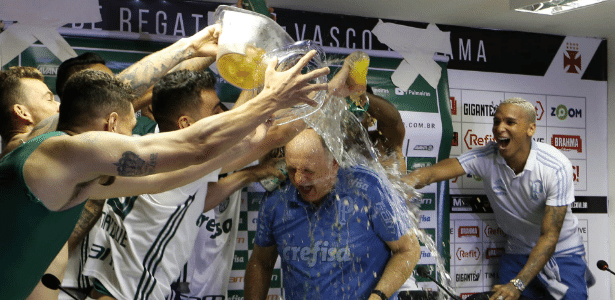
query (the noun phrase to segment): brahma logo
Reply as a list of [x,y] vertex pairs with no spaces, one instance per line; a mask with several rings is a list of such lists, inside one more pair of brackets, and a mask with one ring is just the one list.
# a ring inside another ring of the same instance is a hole
[[458,229],[458,236],[459,238],[468,236],[472,236],[479,237],[479,227],[477,226],[460,226]]
[[449,97],[450,101],[451,116],[452,115],[457,115],[457,99],[456,101],[455,97]]
[[466,250],[459,248],[457,249],[456,254],[457,259],[460,261],[468,258],[478,260],[480,257],[480,250],[477,246],[475,249],[471,250]]
[[489,238],[493,236],[497,236],[504,237],[505,235],[505,234],[502,229],[498,227],[496,228],[490,227],[492,226],[487,225],[484,230],[484,232],[485,236]]
[[582,153],[582,141],[580,136],[574,135],[561,135],[553,134],[551,141],[552,146],[562,151],[577,151],[578,153]]
[[564,65],[564,70],[566,70],[566,73],[579,74],[581,71],[582,66],[581,55],[579,52],[579,43],[573,43],[567,42],[566,46],[567,46],[566,52],[564,52],[564,59],[563,57]]
[[490,141],[496,141],[494,137],[490,134],[485,135],[484,137],[480,137],[472,132],[472,129],[469,129],[464,137],[464,141],[468,149],[469,150],[470,150],[477,146],[484,146]]
[[485,252],[485,257],[488,259],[499,258],[504,254],[505,250],[503,247],[499,247],[497,248],[487,248]]

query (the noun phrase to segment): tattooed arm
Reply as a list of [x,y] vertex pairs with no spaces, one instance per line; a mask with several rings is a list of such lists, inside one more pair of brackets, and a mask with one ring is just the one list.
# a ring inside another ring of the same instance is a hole
[[81,215],[68,241],[68,246],[69,252],[76,248],[81,242],[95,224],[101,215],[105,200],[97,200],[91,199],[87,201]]
[[135,91],[136,95],[140,95],[156,82],[170,70],[182,61],[195,57],[215,57],[217,53],[217,40],[220,33],[220,25],[216,24],[207,27],[189,38],[184,38],[164,49],[149,55],[121,72],[117,77],[125,83],[129,84]]
[[231,174],[215,183],[211,182],[209,183],[206,197],[205,206],[203,212],[207,212],[217,206],[234,192],[253,182],[272,176],[276,176],[281,181],[285,180],[285,175],[278,169],[274,165],[275,161],[272,161],[243,169]]
[[[536,244],[531,252],[528,260],[523,269],[519,272],[515,278],[519,279],[527,286],[532,279],[541,271],[552,256],[555,251],[556,245],[558,241],[560,233],[567,211],[568,206],[546,206],[541,229],[541,234]],[[490,299],[497,299],[500,295],[506,299],[518,299],[522,293],[511,283],[503,285],[495,285],[493,289],[495,293]]]

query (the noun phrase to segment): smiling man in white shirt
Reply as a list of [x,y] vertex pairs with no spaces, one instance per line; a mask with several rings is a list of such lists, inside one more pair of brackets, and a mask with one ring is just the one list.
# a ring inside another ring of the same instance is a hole
[[520,98],[511,98],[502,102],[494,114],[493,132],[496,142],[491,142],[484,147],[471,150],[456,158],[449,158],[429,167],[419,169],[407,175],[405,181],[416,188],[466,174],[481,176],[497,222],[508,237],[505,254],[500,261],[499,279],[501,284],[494,286],[491,300],[515,300],[522,295],[531,299],[587,299],[587,286],[585,278],[587,267],[583,258],[585,251],[581,237],[577,231],[578,221],[571,211],[570,205],[574,200],[574,190],[571,163],[563,154],[550,145],[533,141],[532,137],[536,130],[536,117],[534,105]]

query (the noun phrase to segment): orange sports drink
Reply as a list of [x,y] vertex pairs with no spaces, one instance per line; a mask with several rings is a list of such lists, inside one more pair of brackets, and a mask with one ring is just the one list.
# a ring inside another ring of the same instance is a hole
[[370,61],[369,56],[365,52],[359,51],[355,51],[346,58],[349,62],[350,69],[348,78],[347,83],[351,88],[354,92],[350,97],[353,102],[358,105],[360,104],[360,100],[359,96],[365,92],[367,83],[367,74]]
[[224,55],[218,59],[217,64],[218,69],[221,76],[230,83],[242,89],[253,89],[264,83],[264,73],[267,66],[261,63],[265,50],[252,46],[246,46],[245,54],[235,53],[229,53]]

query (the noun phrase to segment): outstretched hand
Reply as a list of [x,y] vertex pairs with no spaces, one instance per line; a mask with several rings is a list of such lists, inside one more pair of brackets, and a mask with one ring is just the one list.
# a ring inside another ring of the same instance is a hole
[[221,24],[217,23],[205,28],[188,38],[189,44],[193,51],[193,57],[216,57],[218,50],[218,39],[221,33]]
[[286,176],[281,170],[276,167],[276,164],[284,158],[276,158],[265,161],[262,161],[257,165],[245,169],[249,169],[254,179],[254,181],[258,181],[262,179],[267,178],[271,176],[275,176],[282,182],[286,180]]
[[310,93],[327,89],[328,85],[325,83],[318,84],[309,82],[321,76],[326,76],[330,71],[328,67],[317,69],[303,75],[301,71],[316,54],[316,50],[312,50],[302,57],[295,66],[285,71],[281,72],[276,71],[277,59],[270,61],[265,72],[264,90],[260,93],[273,97],[274,102],[282,108],[290,107],[300,103],[305,103],[312,106],[317,106],[317,102],[309,97]]

